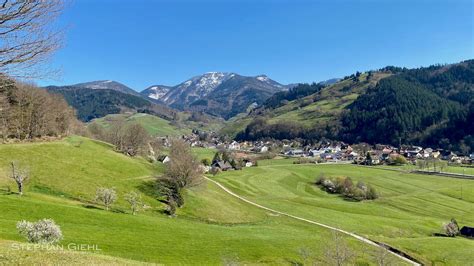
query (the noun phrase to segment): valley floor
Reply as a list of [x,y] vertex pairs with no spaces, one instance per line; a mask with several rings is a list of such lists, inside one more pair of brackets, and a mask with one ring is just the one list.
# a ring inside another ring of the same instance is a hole
[[[162,264],[218,264],[236,262],[251,264],[276,264],[283,265],[314,262],[326,264],[325,253],[333,238],[333,231],[257,208],[233,197],[211,182],[205,182],[187,191],[185,205],[174,219],[163,214],[164,206],[158,201],[152,179],[163,172],[161,163],[151,164],[142,159],[130,158],[114,152],[109,145],[80,137],[71,137],[62,141],[45,143],[0,145],[0,264],[41,262],[50,263],[128,264],[143,262]],[[469,251],[474,249],[474,241],[462,238],[439,238],[430,236],[440,230],[442,223],[453,217],[462,225],[474,225],[474,183],[470,180],[455,180],[439,177],[398,173],[391,171],[334,165],[294,165],[286,160],[275,160],[261,163],[259,167],[247,168],[241,171],[225,172],[213,178],[237,194],[265,206],[344,229],[395,246],[426,263],[453,265],[469,265],[474,259]],[[36,220],[51,217],[61,226],[64,237],[62,246],[70,243],[96,245],[101,249],[84,253],[69,250],[65,254],[52,251],[12,251],[12,244],[26,242],[17,233],[15,226],[18,220]],[[311,184],[321,171],[330,176],[350,176],[355,180],[361,179],[375,186],[381,192],[381,198],[371,202],[349,202],[335,195],[329,195]],[[17,195],[15,186],[8,178],[8,162],[15,159],[29,167],[32,177],[22,198]],[[357,255],[353,262],[360,265],[375,264],[376,248],[349,237],[343,237]],[[97,187],[116,187],[120,199],[109,212],[96,205],[93,200]],[[141,192],[148,207],[144,212],[132,216],[122,195],[132,190]],[[212,156],[212,152],[199,150],[199,156]],[[398,265],[404,262],[393,257],[392,261]],[[303,256],[301,250],[306,250],[312,255]],[[464,192],[461,198],[458,192],[461,186]]]

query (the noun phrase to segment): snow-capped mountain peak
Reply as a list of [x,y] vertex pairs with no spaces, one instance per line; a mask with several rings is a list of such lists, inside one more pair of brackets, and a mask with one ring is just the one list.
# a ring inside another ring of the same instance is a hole
[[264,75],[252,76],[244,76],[230,72],[208,72],[201,75],[193,77],[173,87],[153,86],[141,93],[147,96],[162,102],[174,108],[182,110],[198,110],[205,111],[211,114],[221,116],[227,118],[241,112],[246,112],[248,106],[254,103],[259,104],[275,93],[280,91],[287,90],[284,86]]
[[255,78],[261,81],[264,82],[270,81],[269,80],[269,78],[265,75],[260,75]]
[[153,85],[142,92],[142,94],[144,94],[148,97],[155,100],[159,100],[163,98],[172,88],[172,87],[160,85]]

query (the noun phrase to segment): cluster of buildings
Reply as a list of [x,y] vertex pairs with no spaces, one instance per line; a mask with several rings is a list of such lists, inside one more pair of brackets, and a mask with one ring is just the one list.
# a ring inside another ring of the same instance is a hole
[[474,164],[474,153],[466,155],[460,155],[448,150],[425,148],[418,146],[403,145],[400,147],[395,147],[388,145],[376,145],[360,144],[350,145],[343,142],[326,142],[315,144],[309,144],[295,140],[279,141],[280,140],[257,141],[246,141],[224,140],[215,133],[209,133],[204,139],[201,135],[193,133],[182,138],[193,147],[213,148],[219,150],[226,150],[236,152],[263,154],[270,153],[288,157],[297,157],[312,158],[316,161],[321,162],[355,162],[361,164],[371,164],[373,165],[386,163],[394,160],[401,155],[409,162],[414,163],[418,160],[433,159],[437,159],[459,164]]
[[305,148],[291,149],[283,153],[288,156],[299,157],[316,157],[320,160],[325,162],[344,161],[353,161],[362,164],[366,163],[371,164],[380,164],[392,161],[401,156],[409,162],[414,163],[418,160],[437,159],[459,164],[472,164],[474,161],[474,153],[462,156],[450,151],[439,149],[425,148],[417,146],[403,146],[399,148],[388,145],[376,145],[372,147],[367,145],[354,145],[352,146],[341,142],[334,145],[329,144],[323,145],[317,148]]

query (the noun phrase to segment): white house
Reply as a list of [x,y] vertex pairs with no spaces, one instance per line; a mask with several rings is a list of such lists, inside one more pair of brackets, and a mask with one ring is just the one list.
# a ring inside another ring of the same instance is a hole
[[228,149],[233,150],[240,150],[241,148],[240,144],[236,141],[234,141],[228,145]]
[[172,160],[168,157],[170,156],[166,156],[163,160],[162,163],[167,163],[171,161]]

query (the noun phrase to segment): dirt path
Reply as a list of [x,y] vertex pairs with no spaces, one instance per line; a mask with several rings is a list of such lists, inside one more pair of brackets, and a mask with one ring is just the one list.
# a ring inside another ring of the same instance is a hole
[[348,235],[358,240],[367,244],[385,249],[393,255],[413,265],[422,265],[418,262],[412,258],[408,255],[396,249],[385,244],[375,242],[371,240],[353,233],[334,227],[314,221],[275,210],[261,205],[246,199],[236,194],[218,182],[209,178],[205,177],[208,181],[212,182],[218,186],[222,189],[227,193],[247,203],[255,206],[262,209],[285,216],[312,224],[316,225]]

